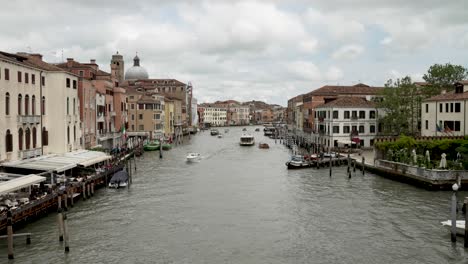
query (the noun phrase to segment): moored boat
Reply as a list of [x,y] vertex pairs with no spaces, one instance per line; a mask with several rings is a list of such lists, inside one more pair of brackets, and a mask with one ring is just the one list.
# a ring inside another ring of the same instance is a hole
[[220,138],[224,137],[220,134],[216,137]]
[[173,147],[172,146],[170,143],[166,142],[161,145],[161,146],[163,150],[169,150]]
[[[456,223],[456,234],[462,236],[464,236],[465,232],[465,221],[463,220],[457,220]],[[451,231],[451,228],[452,224],[451,220],[446,220],[448,221],[444,221],[440,223],[445,227],[450,231]]]
[[240,145],[243,146],[251,146],[255,144],[255,141],[253,136],[248,134],[243,134],[240,138]]
[[213,137],[214,136],[219,134],[219,131],[216,129],[211,129],[210,133]]
[[260,130],[261,129],[257,128],[256,127],[255,132],[259,132]]
[[116,172],[112,177],[109,182],[109,188],[115,188],[117,189],[121,187],[127,187],[128,185],[128,178],[129,180],[128,174],[124,168],[123,170]]
[[194,162],[199,160],[200,158],[200,154],[198,153],[188,153],[187,158],[186,156],[187,162]]
[[285,164],[288,168],[289,169],[294,169],[307,168],[312,167],[313,163],[309,160],[307,160],[303,157],[305,156],[297,155],[293,155],[295,156],[292,156],[290,161],[286,162],[286,164]]
[[269,149],[269,145],[266,143],[259,143],[259,148],[262,149]]
[[158,141],[153,141],[144,145],[144,150],[147,151],[155,151],[160,149],[160,142]]

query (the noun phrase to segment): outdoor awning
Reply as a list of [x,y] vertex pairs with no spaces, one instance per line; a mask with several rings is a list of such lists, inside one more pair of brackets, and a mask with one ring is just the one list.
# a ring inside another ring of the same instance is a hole
[[0,195],[8,194],[9,193],[31,186],[31,185],[39,183],[46,180],[46,178],[38,175],[31,174],[31,175],[22,176],[15,179],[0,182]]
[[78,165],[85,167],[96,164],[97,163],[111,159],[112,157],[107,155],[103,155],[105,156],[98,157],[88,160],[78,163]]
[[338,140],[338,144],[347,145],[356,144],[356,143],[350,140]]

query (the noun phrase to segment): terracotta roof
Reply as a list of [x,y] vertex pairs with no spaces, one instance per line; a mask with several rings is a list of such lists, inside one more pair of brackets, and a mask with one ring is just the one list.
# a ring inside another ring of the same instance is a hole
[[369,101],[364,98],[358,97],[340,97],[340,98],[319,106],[317,106],[317,108],[328,107],[347,107],[366,108],[375,108],[376,106],[374,102]]
[[138,103],[153,103],[160,102],[160,100],[156,99],[153,98],[153,97],[146,95],[142,96],[137,102]]
[[35,67],[48,71],[53,71],[66,72],[66,71],[52,64],[45,62],[41,59],[37,57],[32,54],[24,53],[17,53],[22,57],[24,57],[28,59],[25,61],[24,62],[29,65]]
[[327,85],[317,89],[307,94],[318,96],[327,96],[350,95],[373,95],[377,94],[385,88],[383,87],[372,87],[361,83],[353,86],[333,86]]
[[447,92],[447,93],[434,96],[423,101],[426,101],[424,102],[433,101],[439,101],[458,100],[463,100],[468,99],[468,90],[467,92],[459,93],[455,93],[455,91],[450,91],[452,92]]
[[73,60],[73,61],[69,62],[71,63],[70,68],[68,62],[60,63],[55,64],[55,67],[56,66],[63,69],[76,68],[80,68],[93,69],[89,65],[83,64],[79,62]]
[[112,75],[111,74],[101,70],[98,70],[96,74],[97,75],[101,75],[102,76],[103,75],[108,76]]

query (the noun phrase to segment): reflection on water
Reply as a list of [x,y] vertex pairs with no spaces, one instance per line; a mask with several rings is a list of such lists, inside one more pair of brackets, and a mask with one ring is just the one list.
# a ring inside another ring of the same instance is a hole
[[[440,222],[448,217],[450,192],[430,192],[369,174],[363,176],[359,171],[349,180],[346,174],[346,167],[334,168],[332,178],[326,169],[311,169],[288,171],[284,164],[289,156],[288,150],[249,126],[248,130],[256,136],[256,141],[269,143],[270,149],[240,147],[238,143],[242,128],[233,128],[221,138],[210,136],[209,131],[192,136],[191,140],[165,153],[161,161],[158,152],[149,152],[137,160],[137,169],[131,189],[100,189],[91,200],[78,202],[69,213],[70,242],[71,252],[65,256],[59,243],[55,213],[28,226],[20,232],[33,232],[32,245],[27,246],[21,241],[16,242],[14,263],[191,263],[432,263],[463,262],[466,256],[462,241],[452,248],[448,232],[440,227]],[[186,155],[190,152],[198,152],[203,156],[199,162],[186,163]],[[7,256],[5,241],[0,241],[1,247]],[[467,194],[460,193],[460,199]]]

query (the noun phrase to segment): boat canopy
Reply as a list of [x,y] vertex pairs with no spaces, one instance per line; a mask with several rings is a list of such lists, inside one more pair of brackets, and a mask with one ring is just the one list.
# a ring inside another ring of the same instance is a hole
[[0,195],[2,195],[10,193],[30,186],[34,184],[36,184],[46,180],[46,178],[45,177],[32,174],[31,174],[4,181],[0,182]]
[[112,177],[110,181],[110,183],[117,183],[121,182],[122,183],[128,181],[128,175],[125,169],[124,169],[115,173]]

